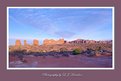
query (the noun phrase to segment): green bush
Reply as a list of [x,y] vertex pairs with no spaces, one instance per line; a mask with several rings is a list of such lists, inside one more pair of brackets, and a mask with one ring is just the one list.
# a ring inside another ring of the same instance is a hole
[[73,55],[76,55],[81,54],[82,50],[82,49],[77,48],[73,50]]

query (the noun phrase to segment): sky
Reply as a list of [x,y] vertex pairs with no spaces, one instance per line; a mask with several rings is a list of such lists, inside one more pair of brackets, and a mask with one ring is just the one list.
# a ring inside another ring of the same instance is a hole
[[25,40],[27,40],[31,44],[33,39],[38,39],[41,44],[44,39],[53,39],[57,40],[58,39],[63,38],[68,41],[79,39],[99,40],[111,40],[112,38],[112,9],[110,8],[9,8],[8,14],[9,24],[9,41],[10,45],[14,44],[16,39]]

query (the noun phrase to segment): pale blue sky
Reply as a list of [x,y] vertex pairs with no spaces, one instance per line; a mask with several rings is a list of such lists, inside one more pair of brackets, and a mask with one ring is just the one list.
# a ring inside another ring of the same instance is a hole
[[56,39],[63,38],[66,40],[84,39],[97,40],[111,40],[112,38],[112,9],[110,8],[9,8],[9,40],[10,44],[14,44],[15,40],[18,39],[23,40],[25,39],[29,41],[30,44],[31,40],[36,39],[40,40],[40,44],[44,39]]

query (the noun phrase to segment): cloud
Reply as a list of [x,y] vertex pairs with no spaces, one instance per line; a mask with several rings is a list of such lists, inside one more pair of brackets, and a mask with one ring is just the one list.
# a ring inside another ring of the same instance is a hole
[[54,33],[56,34],[56,35],[63,38],[70,38],[74,36],[76,34],[74,32],[68,31],[59,31]]

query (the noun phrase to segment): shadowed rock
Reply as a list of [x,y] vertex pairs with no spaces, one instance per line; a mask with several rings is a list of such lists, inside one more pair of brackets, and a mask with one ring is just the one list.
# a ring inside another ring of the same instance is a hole
[[26,40],[24,40],[24,46],[27,46],[28,45]]

